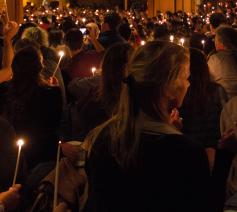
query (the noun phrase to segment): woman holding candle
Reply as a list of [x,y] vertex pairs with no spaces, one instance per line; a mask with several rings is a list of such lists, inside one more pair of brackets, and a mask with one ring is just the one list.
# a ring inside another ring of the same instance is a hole
[[101,75],[95,75],[93,78],[79,79],[72,81],[69,85],[69,91],[72,95],[78,99],[78,123],[75,127],[77,134],[77,139],[83,140],[89,131],[112,115],[115,106],[119,100],[119,95],[120,97],[122,79],[127,75],[126,68],[129,58],[133,50],[131,46],[127,43],[118,43],[108,48],[103,59],[101,70]]
[[209,207],[209,171],[207,158],[204,149],[197,143],[185,137],[178,129],[173,126],[173,121],[170,115],[172,110],[181,106],[189,85],[189,51],[182,47],[171,43],[161,42],[151,42],[138,49],[133,56],[129,68],[129,74],[123,87],[117,111],[111,119],[94,129],[87,138],[89,145],[89,159],[87,163],[87,169],[89,185],[88,211],[134,211],[138,212],[153,211],[177,211],[190,212],[211,211]]
[[50,84],[42,78],[41,74],[43,66],[42,63],[42,57],[39,51],[33,47],[26,47],[16,53],[12,63],[13,77],[8,86],[6,97],[2,103],[5,105],[3,113],[4,115],[14,127],[18,136],[22,138],[27,142],[23,151],[25,153],[27,162],[30,168],[32,168],[40,162],[45,161],[54,160],[55,158],[54,150],[57,145],[58,138],[57,133],[60,121],[62,108],[62,101],[60,88],[56,85],[52,85]]

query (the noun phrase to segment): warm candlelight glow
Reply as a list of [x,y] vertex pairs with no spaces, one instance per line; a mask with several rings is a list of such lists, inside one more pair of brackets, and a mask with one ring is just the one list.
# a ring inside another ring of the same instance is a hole
[[145,41],[141,41],[141,45],[145,45],[147,43]]
[[185,39],[183,38],[181,38],[180,41],[181,45],[184,46]]
[[23,139],[19,139],[17,142],[17,144],[20,148],[24,143]]
[[64,51],[59,51],[58,54],[61,58],[62,57],[65,55]]
[[172,35],[170,35],[170,41],[173,42],[174,40],[174,36]]
[[17,158],[15,171],[12,185],[13,187],[16,183],[16,180],[18,172],[20,159],[21,151],[21,147],[22,147],[24,143],[23,139],[19,139],[17,142],[18,148],[18,153]]
[[92,67],[91,70],[94,77],[96,71],[96,67]]

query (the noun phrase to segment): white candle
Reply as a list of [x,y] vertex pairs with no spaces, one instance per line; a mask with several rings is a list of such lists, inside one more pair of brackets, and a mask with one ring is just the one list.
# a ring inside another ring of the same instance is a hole
[[60,149],[61,141],[59,141],[58,146],[57,153],[57,157],[55,171],[55,180],[54,189],[54,193],[53,208],[55,209],[57,205],[57,200],[58,190],[58,186],[59,170],[59,165],[60,153]]
[[18,172],[20,158],[21,150],[21,148],[24,143],[25,142],[21,139],[19,139],[17,143],[18,147],[18,152],[16,166],[14,175],[12,187],[13,186],[15,185]]
[[54,77],[60,65],[62,59],[65,53],[62,51],[61,50],[58,54],[60,57],[56,67],[54,71],[52,76]]
[[185,39],[183,38],[181,38],[180,41],[181,45],[184,46]]
[[174,40],[174,36],[172,35],[170,35],[170,42],[173,42]]
[[96,71],[96,67],[92,67],[91,70],[91,71],[94,77]]

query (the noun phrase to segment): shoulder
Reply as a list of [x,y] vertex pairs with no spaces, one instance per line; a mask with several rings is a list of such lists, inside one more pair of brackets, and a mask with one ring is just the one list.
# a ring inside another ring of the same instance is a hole
[[170,147],[174,149],[176,148],[174,147],[181,149],[199,149],[199,150],[203,149],[202,145],[194,140],[190,139],[190,138],[183,135],[174,134],[164,135],[159,136],[153,135],[143,134],[142,137],[142,143],[145,143],[145,145],[149,145],[153,148],[154,147],[161,147],[161,146],[169,148]]

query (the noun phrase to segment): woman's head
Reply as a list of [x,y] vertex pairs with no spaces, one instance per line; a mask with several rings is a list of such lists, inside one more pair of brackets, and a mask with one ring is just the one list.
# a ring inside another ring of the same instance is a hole
[[131,46],[127,43],[119,43],[110,47],[106,52],[103,59],[102,64],[102,78],[100,90],[100,95],[102,99],[102,101],[110,107],[117,103],[118,99],[119,99],[121,87],[122,79],[124,79],[126,75],[126,68],[129,58],[133,50]]
[[[206,111],[207,107],[210,97],[208,89],[210,85],[210,79],[209,70],[205,55],[199,50],[194,48],[190,48],[190,86],[186,96],[184,100],[184,106],[183,104],[184,111],[189,111],[191,116],[191,114],[196,115],[200,112],[200,113],[204,113]],[[197,104],[201,102],[204,104]]]
[[183,100],[189,86],[189,51],[182,47],[168,42],[155,41],[153,42],[149,42],[135,51],[128,68],[129,74],[125,81],[126,84],[123,88],[121,93],[120,102],[116,115],[112,117],[109,121],[98,127],[90,134],[88,138],[93,143],[97,137],[104,128],[108,127],[110,139],[110,148],[111,154],[120,165],[124,168],[139,165],[140,141],[141,126],[144,120],[142,114],[144,114],[153,120],[163,122],[169,124],[169,117],[172,109],[181,106]]
[[189,52],[181,46],[166,42],[155,41],[147,43],[145,46],[139,48],[134,55],[131,61],[129,69],[130,75],[134,79],[134,83],[128,85],[129,89],[132,90],[133,97],[139,105],[141,110],[149,116],[158,120],[167,121],[170,110],[176,107],[180,107],[189,86]]
[[237,31],[234,29],[228,26],[221,26],[216,29],[215,44],[217,50],[224,50],[222,49],[228,50],[232,50],[237,51],[237,41],[236,39],[237,35]]
[[58,29],[53,29],[49,31],[49,37],[48,35],[49,41],[49,45],[54,47],[56,48],[57,46],[62,44],[63,42],[63,31],[62,31]]
[[43,67],[42,64],[42,56],[39,50],[32,46],[29,46],[19,50],[15,55],[13,59],[12,65],[13,75],[13,81],[18,81],[22,83],[23,83],[27,81],[32,81],[33,84],[34,82],[38,80],[39,76],[40,73]]
[[43,29],[39,27],[31,27],[29,28],[28,28],[24,31],[22,35],[22,39],[26,38],[26,39],[35,41],[36,42],[40,45],[43,46],[48,47],[48,35],[47,31],[46,31]]

